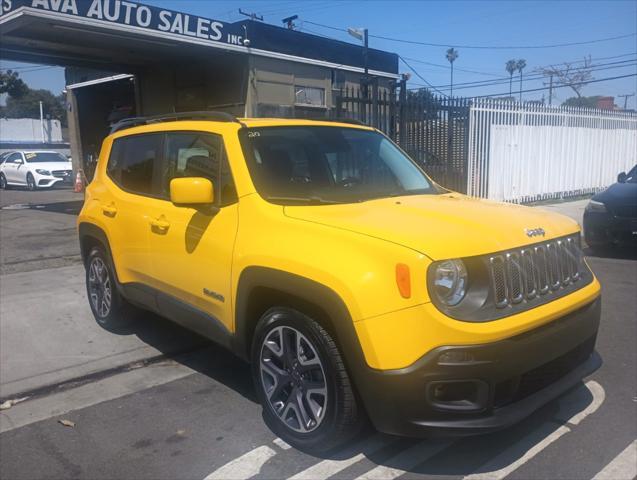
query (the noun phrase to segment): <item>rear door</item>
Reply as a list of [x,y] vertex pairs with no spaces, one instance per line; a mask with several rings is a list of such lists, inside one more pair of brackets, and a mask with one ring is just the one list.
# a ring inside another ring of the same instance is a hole
[[[160,172],[160,165],[162,153],[163,135],[154,133],[125,136],[114,140],[106,170],[105,188],[96,191],[100,219],[106,228],[120,282],[125,283],[141,291],[151,282],[151,267],[149,255],[149,237],[152,226],[149,214],[157,201],[157,179]],[[146,303],[153,302],[154,297],[149,291],[142,300]]]
[[10,154],[6,160],[4,166],[4,173],[8,183],[19,184],[25,184],[25,176],[24,174],[20,180],[19,172],[19,168],[24,167],[24,160],[21,153],[15,152]]
[[[232,330],[231,299],[231,271],[232,257],[238,222],[238,206],[236,192],[225,153],[222,136],[207,132],[193,131],[166,132],[164,147],[164,163],[159,181],[161,200],[155,203],[152,218],[166,228],[152,229],[150,235],[150,248],[154,283],[167,295],[158,297],[160,309],[167,312],[173,318],[180,319],[188,327],[210,337],[215,337],[215,325],[221,325],[227,330]],[[170,202],[170,180],[178,177],[203,177],[211,180],[215,190],[215,203],[218,209],[196,208],[177,206]],[[178,312],[171,313],[172,308],[195,309],[192,317]]]

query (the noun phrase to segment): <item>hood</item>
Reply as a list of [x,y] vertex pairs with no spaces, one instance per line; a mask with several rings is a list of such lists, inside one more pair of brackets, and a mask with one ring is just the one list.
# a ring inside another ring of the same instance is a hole
[[50,171],[59,170],[72,170],[72,162],[66,162],[62,161],[60,162],[30,162],[27,164],[30,168],[35,169],[42,169]]
[[607,203],[611,206],[630,205],[637,205],[637,183],[615,183],[602,192],[592,197],[595,200]]
[[[453,193],[441,195],[423,195],[388,198],[350,204],[311,206],[286,206],[283,211],[289,217],[318,223],[378,238],[402,245],[422,253],[434,260],[471,256],[495,252],[573,233],[579,230],[578,223],[567,217],[540,209],[493,202]],[[528,237],[525,229],[544,228],[545,237]]]

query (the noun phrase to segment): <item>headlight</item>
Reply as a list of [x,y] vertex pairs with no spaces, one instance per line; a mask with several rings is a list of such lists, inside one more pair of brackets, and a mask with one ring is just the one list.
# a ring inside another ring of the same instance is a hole
[[607,212],[607,210],[605,204],[601,202],[597,201],[591,200],[586,207],[585,211],[592,212],[603,213]]
[[464,264],[461,260],[447,260],[438,264],[435,269],[433,283],[435,292],[440,301],[448,306],[455,306],[463,299],[466,293],[468,276],[466,268]]
[[35,170],[38,174],[46,176],[50,176],[51,175],[50,171],[43,169],[37,169]]

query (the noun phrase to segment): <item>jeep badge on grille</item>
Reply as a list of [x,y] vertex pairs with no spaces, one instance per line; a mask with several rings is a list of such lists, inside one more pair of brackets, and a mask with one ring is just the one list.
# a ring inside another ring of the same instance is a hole
[[525,232],[528,237],[542,236],[543,237],[545,236],[545,232],[544,229],[540,228],[536,228],[532,229],[525,229]]

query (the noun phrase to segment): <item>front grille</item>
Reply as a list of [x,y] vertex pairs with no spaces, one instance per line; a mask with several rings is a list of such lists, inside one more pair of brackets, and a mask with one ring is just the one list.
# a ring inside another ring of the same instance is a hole
[[500,407],[523,399],[539,391],[562,378],[587,360],[593,352],[595,343],[595,335],[578,346],[559,357],[531,370],[526,372],[519,376],[499,383],[495,386],[494,397],[494,407]]
[[626,205],[622,206],[617,206],[612,208],[613,213],[616,217],[625,218],[637,218],[637,205]]
[[51,172],[53,176],[56,177],[64,178],[70,176],[72,171],[70,170],[55,170]]
[[569,236],[494,255],[489,258],[489,271],[496,307],[502,308],[533,299],[539,296],[555,294],[567,286],[580,280],[582,264],[582,255],[578,236]]

